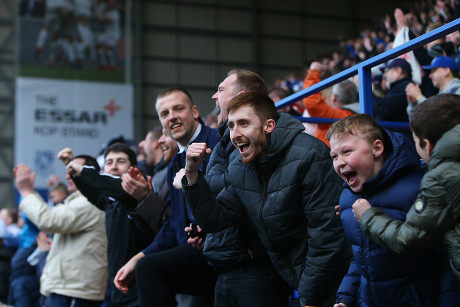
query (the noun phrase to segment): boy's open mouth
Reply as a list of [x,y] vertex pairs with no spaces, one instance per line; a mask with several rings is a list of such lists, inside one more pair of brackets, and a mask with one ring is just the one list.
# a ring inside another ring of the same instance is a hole
[[349,186],[351,186],[356,183],[357,179],[357,173],[355,171],[351,171],[349,172],[345,172],[341,174],[346,178],[346,181]]

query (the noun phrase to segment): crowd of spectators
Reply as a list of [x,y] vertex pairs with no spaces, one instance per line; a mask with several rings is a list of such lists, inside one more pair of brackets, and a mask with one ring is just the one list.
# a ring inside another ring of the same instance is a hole
[[[217,196],[227,183],[225,177],[236,152],[228,139],[226,105],[230,99],[249,88],[243,85],[229,97],[222,96],[228,86],[236,87],[240,71],[230,71],[213,97],[221,113],[214,111],[202,119],[186,90],[177,87],[167,90],[157,98],[157,111],[163,125],[148,132],[144,140],[133,151],[122,138],[100,153],[102,159],[86,164],[93,156],[74,157],[71,149],[65,149],[59,157],[67,167],[68,186],[54,181],[50,185],[50,201],[46,203],[34,193],[34,175],[27,166],[21,165],[14,170],[17,187],[22,197],[21,210],[9,208],[0,210],[0,301],[16,306],[68,306],[75,303],[79,306],[145,306],[153,301],[177,302],[180,307],[209,306],[213,295],[208,286],[216,282],[213,272],[204,260],[202,252],[186,243],[203,248],[204,240],[194,240],[202,229],[196,227],[192,212],[188,208],[182,195],[180,179],[186,172],[186,152],[190,141],[202,138],[210,146],[230,146],[227,153],[221,152],[226,162],[210,160],[211,170],[221,172],[212,180],[224,180],[212,192]],[[440,93],[460,94],[460,81],[456,78],[460,65],[460,35],[457,31],[373,70],[374,119],[382,120],[409,121],[413,109],[430,97]],[[455,1],[442,0],[432,1],[415,2],[409,10],[395,9],[393,16],[386,15],[375,29],[365,29],[358,38],[341,40],[339,50],[310,61],[308,70],[291,74],[263,91],[275,102],[317,82],[444,24],[458,17],[460,9]],[[357,97],[359,85],[355,80],[346,80],[333,88],[311,96],[281,110],[295,116],[341,118],[360,112]],[[268,260],[268,255],[256,255],[248,248],[251,257],[261,257],[265,262],[258,263],[258,270],[270,270],[280,293],[272,302],[290,297],[291,304],[297,304],[295,288],[285,277],[286,268],[276,271]],[[214,265],[220,292],[215,291],[216,306],[223,306],[229,291],[222,284],[230,271],[239,276],[232,263],[208,258],[208,262]],[[85,272],[81,267],[75,271],[89,280],[77,281],[72,289],[68,289],[69,280],[75,281],[75,277],[65,276],[76,266],[62,257],[64,249],[69,256],[78,247],[80,252],[78,265],[91,265]],[[202,284],[189,285],[195,280],[184,280],[177,288],[171,287],[169,278],[183,278],[183,270],[192,263],[203,268],[189,271],[193,274],[201,274]],[[329,146],[329,139],[325,136],[331,124],[305,124],[305,131],[315,136]],[[168,124],[168,113],[178,111],[170,104],[181,99],[189,114],[180,115],[179,126]],[[163,278],[155,283],[168,290],[160,295],[149,291],[152,276]],[[244,218],[244,228],[237,227],[239,231],[249,231],[250,219]],[[205,251],[205,255],[219,255],[210,244]],[[227,137],[227,144],[218,143],[217,132]],[[67,266],[67,271],[59,276],[51,271]],[[400,211],[404,217],[412,202],[407,202]],[[91,241],[81,236],[83,232],[93,233]],[[348,294],[342,284],[340,295],[345,298]],[[412,189],[411,199],[417,195],[418,186]],[[299,298],[304,304],[310,299],[309,295]],[[178,135],[182,125],[187,129],[185,134]],[[102,162],[103,173],[99,173],[97,162]],[[94,272],[108,269],[108,276]],[[221,234],[220,240],[227,244],[229,239]],[[399,105],[389,110],[390,101]],[[206,162],[201,167],[201,172],[206,173]],[[244,263],[245,270],[255,269]],[[288,283],[292,292],[284,291]],[[66,218],[67,226],[58,220]],[[208,235],[209,242],[217,238]],[[165,279],[165,271],[172,275]],[[149,206],[155,204],[155,213]],[[105,225],[105,230],[95,225]],[[216,182],[208,179],[211,186]],[[31,216],[32,222],[23,212]],[[279,264],[271,258],[275,266]],[[93,251],[86,253],[88,247]],[[456,295],[452,300],[458,302]]]
[[[272,83],[272,88],[282,88],[292,94],[304,88],[303,78],[307,75],[311,62],[316,61],[322,64],[321,71],[321,79],[326,78],[405,42],[441,26],[460,17],[460,7],[456,1],[442,0],[431,1],[425,0],[411,3],[410,7],[402,9],[396,8],[393,14],[384,15],[375,28],[362,30],[356,38],[340,39],[339,46],[332,53],[319,55],[313,59],[309,59],[306,67]],[[433,59],[440,56],[446,56],[453,59],[457,65],[449,65],[455,78],[460,64],[460,35],[458,30],[444,37],[436,40],[409,53],[400,56],[411,65],[412,70],[409,83],[417,85],[420,90],[418,101],[421,96],[428,97],[438,93],[438,88],[430,78],[431,68],[422,66],[429,66]],[[374,92],[376,96],[382,98],[389,89],[385,73],[385,65],[381,65],[372,69]],[[302,115],[309,117],[308,109],[305,109],[303,104],[300,100],[291,107],[296,111],[292,115]],[[329,100],[330,90],[325,90],[323,94],[326,100]],[[382,115],[375,113],[377,117]]]

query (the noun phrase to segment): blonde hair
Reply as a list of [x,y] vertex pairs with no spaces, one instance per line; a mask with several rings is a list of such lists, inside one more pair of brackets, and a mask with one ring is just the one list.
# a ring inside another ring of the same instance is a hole
[[333,137],[337,138],[344,135],[349,135],[360,136],[367,141],[371,145],[377,140],[381,140],[384,146],[384,152],[383,156],[385,160],[392,149],[392,145],[391,141],[389,137],[382,127],[377,123],[373,117],[367,114],[354,114],[347,117],[332,124],[326,135],[327,140],[330,141]]

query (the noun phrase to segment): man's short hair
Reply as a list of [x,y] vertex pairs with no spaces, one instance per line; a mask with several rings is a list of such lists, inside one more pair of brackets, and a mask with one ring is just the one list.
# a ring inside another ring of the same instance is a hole
[[[177,92],[181,92],[187,96],[188,97],[188,101],[192,107],[193,106],[195,105],[193,101],[192,97],[188,90],[183,87],[179,86],[173,86],[165,89],[157,95],[156,99],[157,101],[162,98],[172,94],[173,93]],[[201,117],[198,117],[198,119],[199,123],[204,125],[204,122]]]
[[106,159],[107,155],[111,152],[116,152],[114,153],[120,152],[125,153],[128,157],[129,163],[130,161],[131,166],[136,167],[137,165],[137,159],[136,154],[127,144],[123,143],[115,143],[108,147],[104,153],[104,159]]
[[69,194],[67,187],[63,182],[58,182],[49,188],[50,192],[55,191],[62,192],[66,194]]
[[247,106],[252,107],[262,122],[264,122],[269,119],[277,120],[280,116],[278,112],[272,99],[266,94],[262,93],[259,91],[247,91],[238,95],[231,99],[228,105],[227,109],[229,113],[242,107]]
[[167,96],[172,94],[173,93],[177,92],[181,92],[187,96],[189,101],[192,106],[194,105],[192,97],[188,90],[183,87],[179,86],[173,86],[167,88],[162,91],[157,95],[156,100]]
[[351,104],[355,102],[358,94],[358,90],[356,86],[353,82],[349,80],[344,81],[334,85],[332,89],[332,93],[336,95],[338,100],[342,105],[346,105]]
[[[434,146],[444,133],[450,130],[455,126],[460,123],[460,96],[455,94],[441,94],[432,96],[416,106],[412,111],[410,125],[413,132],[420,140],[428,139],[433,146]],[[418,144],[423,148],[425,143]]]
[[84,160],[83,166],[84,165],[94,167],[97,172],[100,172],[100,167],[97,161],[94,157],[87,155],[79,155],[74,157],[74,159],[75,159],[79,158]]
[[383,156],[386,161],[387,156],[392,150],[392,144],[387,133],[384,130],[375,120],[371,115],[367,114],[353,114],[338,121],[333,123],[327,133],[326,137],[329,142],[333,137],[337,138],[346,135],[353,135],[355,136],[359,134],[370,144],[372,144],[377,140],[381,140],[384,146],[384,152]]
[[12,223],[17,224],[19,215],[18,214],[18,210],[15,208],[7,207],[9,208],[4,208],[5,211],[7,215],[7,217],[11,218]]
[[157,126],[149,131],[148,134],[150,134],[150,138],[152,141],[157,140],[161,137],[163,133],[163,129],[162,126]]
[[231,74],[236,74],[237,78],[235,86],[235,92],[246,91],[259,91],[265,94],[268,94],[267,86],[264,80],[257,74],[251,71],[242,69],[233,69],[228,72],[228,76],[233,75]]
[[273,94],[277,96],[281,99],[283,99],[289,96],[291,94],[288,91],[280,87],[271,87],[268,92],[269,95]]

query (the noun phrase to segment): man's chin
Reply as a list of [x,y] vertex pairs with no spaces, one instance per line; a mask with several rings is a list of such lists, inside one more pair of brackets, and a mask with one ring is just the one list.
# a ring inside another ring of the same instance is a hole
[[254,160],[252,156],[244,156],[246,157],[241,156],[241,160],[244,164],[248,164],[254,161]]

